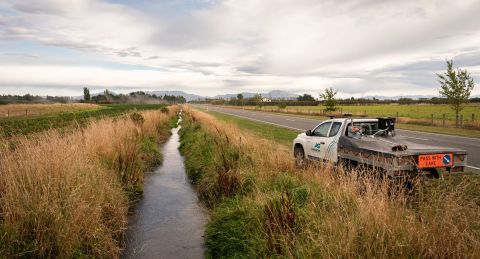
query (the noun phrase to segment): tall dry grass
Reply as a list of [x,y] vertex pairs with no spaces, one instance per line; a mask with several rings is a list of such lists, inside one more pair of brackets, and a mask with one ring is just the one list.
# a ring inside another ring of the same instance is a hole
[[82,130],[66,134],[57,130],[53,130],[28,137],[18,137],[6,145],[2,145],[0,153],[0,257],[57,257],[61,258],[80,257],[90,257],[113,258],[119,256],[122,236],[127,224],[128,195],[133,189],[141,187],[147,162],[143,160],[142,144],[146,138],[158,140],[157,136],[164,138],[168,134],[167,125],[177,108],[172,108],[168,114],[157,111],[147,111],[142,113],[145,122],[139,123],[126,116],[122,118],[93,121]]
[[[213,210],[212,220],[207,231],[207,245],[211,256],[237,256],[243,254],[258,257],[271,257],[278,256],[308,258],[337,257],[381,257],[477,258],[480,254],[480,198],[478,178],[455,178],[429,182],[420,181],[412,192],[400,187],[387,179],[381,179],[365,172],[347,171],[327,165],[313,165],[301,170],[294,167],[291,151],[271,141],[260,139],[230,124],[223,123],[201,112],[189,111],[186,117],[183,136],[185,142],[197,139],[197,145],[209,145],[212,153],[202,156],[202,149],[191,144],[185,152],[188,169],[197,175],[196,186],[201,196]],[[235,193],[218,191],[226,188],[221,176],[222,172],[232,179],[227,186],[235,186]],[[203,165],[196,164],[192,159],[206,159]],[[235,231],[236,227],[242,230]]]

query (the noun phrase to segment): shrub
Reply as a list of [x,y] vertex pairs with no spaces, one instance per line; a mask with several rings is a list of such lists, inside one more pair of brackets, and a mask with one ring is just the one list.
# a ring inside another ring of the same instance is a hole
[[169,113],[169,108],[165,106],[163,107],[159,110],[163,113]]
[[139,113],[138,112],[134,112],[130,114],[130,118],[134,123],[138,125],[142,125],[143,124],[145,120],[143,116]]

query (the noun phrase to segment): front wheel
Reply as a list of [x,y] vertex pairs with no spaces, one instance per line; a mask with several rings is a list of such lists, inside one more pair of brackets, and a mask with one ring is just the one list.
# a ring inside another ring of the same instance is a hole
[[295,162],[297,167],[300,168],[304,168],[306,164],[305,154],[303,148],[301,147],[295,147],[294,152]]

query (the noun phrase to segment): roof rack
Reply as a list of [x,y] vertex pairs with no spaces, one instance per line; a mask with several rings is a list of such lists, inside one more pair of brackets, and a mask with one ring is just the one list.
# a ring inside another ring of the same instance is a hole
[[340,118],[353,118],[357,117],[360,118],[364,118],[368,116],[362,115],[355,115],[355,116],[351,113],[344,113],[340,115],[333,115],[335,114],[326,115],[331,118],[329,119]]

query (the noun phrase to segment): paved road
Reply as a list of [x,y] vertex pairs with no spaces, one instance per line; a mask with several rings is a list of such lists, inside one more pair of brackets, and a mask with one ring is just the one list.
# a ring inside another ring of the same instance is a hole
[[[397,134],[404,136],[417,143],[438,146],[465,149],[468,153],[468,167],[476,171],[480,170],[480,138],[473,138],[447,135],[414,131],[398,129],[396,129]],[[208,105],[202,105],[203,108],[207,108],[210,110],[232,115],[279,126],[299,131],[304,131],[310,129],[312,129],[322,121],[319,120],[295,116],[255,111],[236,109],[232,109]]]

